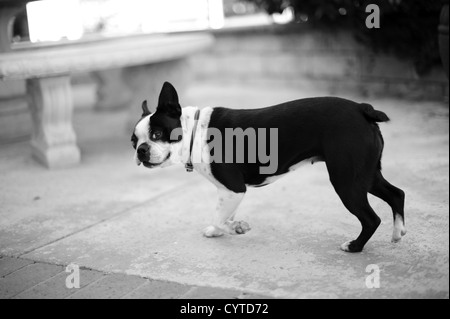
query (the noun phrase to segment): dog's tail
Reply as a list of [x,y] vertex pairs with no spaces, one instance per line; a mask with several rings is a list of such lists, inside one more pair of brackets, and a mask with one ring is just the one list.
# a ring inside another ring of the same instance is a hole
[[377,139],[378,141],[379,149],[378,170],[382,170],[381,160],[384,147],[384,140],[378,125],[377,122],[386,122],[390,121],[389,117],[383,112],[374,109],[372,105],[364,103],[359,104],[363,113],[366,118],[369,122],[375,123]]
[[386,122],[390,121],[389,117],[383,112],[374,109],[372,105],[364,103],[361,103],[360,105],[362,109],[363,113],[368,120],[372,122]]

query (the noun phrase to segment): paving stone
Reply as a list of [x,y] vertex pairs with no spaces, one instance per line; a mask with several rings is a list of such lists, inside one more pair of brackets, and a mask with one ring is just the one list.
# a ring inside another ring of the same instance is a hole
[[[448,205],[448,106],[433,105],[427,102],[413,103],[401,100],[375,98],[368,101],[393,118],[392,124],[383,126],[383,134],[387,140],[383,165],[385,174],[408,193],[410,211],[408,223],[414,232],[399,245],[390,245],[392,217],[388,206],[374,198],[376,209],[384,221],[364,253],[350,256],[339,251],[338,244],[359,231],[359,225],[340,202],[330,184],[324,163],[287,176],[273,187],[263,188],[248,195],[240,209],[239,217],[250,222],[254,230],[243,237],[226,236],[212,241],[201,237],[200,231],[212,218],[211,210],[214,206],[214,187],[200,176],[187,174],[169,168],[145,173],[131,164],[128,142],[125,148],[117,144],[118,138],[86,142],[81,145],[88,150],[86,160],[79,168],[49,172],[38,168],[26,155],[27,148],[16,146],[0,150],[1,197],[8,200],[1,205],[0,251],[15,255],[28,251],[30,259],[55,260],[62,264],[77,261],[96,269],[138,274],[144,277],[155,276],[168,280],[207,284],[216,287],[245,287],[251,282],[259,294],[275,294],[265,287],[277,287],[276,295],[285,298],[368,298],[449,297]],[[227,105],[261,106],[312,95],[309,91],[264,85],[254,90],[244,86],[221,86],[211,84],[195,86],[192,96],[200,106],[220,101]],[[382,261],[382,289],[368,290],[364,283],[366,266]],[[156,190],[169,186],[188,178],[191,186],[182,190],[176,200],[152,198]],[[108,219],[117,213],[116,207],[134,207],[117,218]],[[67,235],[107,218],[108,221],[67,237]],[[83,124],[80,129],[89,135],[96,126]],[[102,122],[90,114],[88,123]],[[106,171],[111,172],[106,179],[100,175]],[[304,192],[298,192],[304,185],[308,185]]]
[[54,265],[39,263],[31,264],[15,272],[14,272],[3,278],[0,278],[0,299],[4,299],[11,298],[28,289],[55,276],[63,271],[63,267]]
[[234,290],[217,288],[207,287],[195,287],[181,297],[183,299],[236,299],[242,294],[240,291]]
[[20,269],[28,265],[34,263],[32,262],[34,261],[17,258],[4,257],[0,259],[0,277],[4,277],[15,271]]
[[276,299],[276,298],[268,296],[258,294],[248,293],[243,293],[237,298],[241,299],[250,300],[269,299]]
[[146,279],[134,276],[121,275],[117,275],[108,275],[101,279],[69,296],[68,299],[117,299],[122,297],[128,294],[146,282]]
[[61,299],[66,298],[82,289],[105,276],[103,273],[97,271],[87,270],[82,269],[80,272],[80,289],[75,288],[69,289],[66,285],[66,280],[69,275],[67,272],[63,272],[54,277],[31,288],[17,295],[14,299]]
[[145,284],[141,286],[124,297],[124,299],[174,299],[179,298],[190,290],[192,286],[189,286],[171,282],[157,281],[148,280]]

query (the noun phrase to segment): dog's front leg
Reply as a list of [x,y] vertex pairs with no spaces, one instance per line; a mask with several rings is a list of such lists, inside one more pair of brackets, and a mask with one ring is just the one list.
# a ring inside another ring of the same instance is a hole
[[223,235],[226,233],[234,235],[239,234],[244,234],[250,230],[248,223],[241,221],[234,221],[234,217],[236,213],[236,210],[243,198],[246,193],[235,193],[224,188],[218,188],[218,201],[216,209],[217,219],[214,225],[207,227],[204,231],[204,237],[218,237]]

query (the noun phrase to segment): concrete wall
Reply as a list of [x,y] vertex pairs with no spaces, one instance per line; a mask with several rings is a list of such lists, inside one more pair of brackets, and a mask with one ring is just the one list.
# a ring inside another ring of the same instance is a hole
[[[401,60],[391,56],[374,54],[367,49],[358,45],[350,34],[343,32],[332,33],[298,27],[276,26],[216,31],[214,35],[216,39],[215,45],[207,51],[197,54],[190,58],[189,74],[193,73],[195,79],[202,81],[229,82],[247,84],[262,82],[276,82],[284,85],[305,87],[335,95],[351,92],[364,95],[393,96],[410,99],[448,100],[448,81],[440,67],[434,70],[428,76],[421,78],[416,74],[411,61]],[[97,93],[96,83],[99,79],[87,74],[77,75],[72,79],[75,109],[92,108],[98,103],[98,94],[111,110],[110,102],[114,101],[122,105],[133,103],[138,107],[140,103],[133,101],[133,96],[138,100],[157,95],[156,88],[149,88],[142,92],[127,92],[119,80],[120,70],[105,71],[101,80],[111,82]],[[0,83],[0,143],[9,142],[28,138],[31,131],[31,119],[25,95],[25,85],[23,81],[5,81]],[[149,70],[146,74],[154,75],[159,81],[168,80],[175,81],[187,72],[156,72]],[[135,72],[125,80],[130,83],[149,82],[148,78],[138,77]],[[102,105],[97,105],[97,109],[103,109]]]
[[13,141],[25,138],[31,133],[31,117],[28,108],[27,100],[24,94],[25,90],[25,81],[4,81],[0,83],[0,143],[8,141]]
[[[28,105],[28,101],[26,95],[26,90],[25,81],[21,80],[17,80],[11,81],[9,80],[0,82],[0,144],[8,143],[23,140],[29,139],[31,132],[31,114]],[[97,86],[90,74],[79,74],[72,77],[72,85],[74,102],[74,106],[77,110],[84,109],[93,108],[97,100]]]
[[386,95],[417,99],[443,100],[448,94],[448,82],[441,68],[432,71],[428,76],[421,78],[416,74],[412,62],[385,55],[377,55],[357,43],[351,34],[344,32],[327,32],[306,28],[302,26],[280,26],[230,30],[222,30],[215,33],[216,43],[210,50],[195,57],[192,62],[199,80],[239,82],[248,83],[266,81],[286,83],[286,85],[305,85],[322,89],[334,94],[345,91],[357,92],[366,95]]

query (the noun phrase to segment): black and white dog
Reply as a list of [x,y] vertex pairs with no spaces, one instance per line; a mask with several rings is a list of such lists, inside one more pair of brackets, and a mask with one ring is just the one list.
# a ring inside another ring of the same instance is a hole
[[[368,192],[389,203],[392,209],[395,221],[392,242],[398,242],[406,232],[404,224],[404,192],[384,179],[381,172],[381,160],[384,142],[377,123],[389,121],[388,117],[368,104],[361,104],[340,98],[330,97],[301,99],[266,108],[241,110],[218,107],[208,107],[201,109],[194,107],[181,108],[176,90],[169,82],[163,84],[155,114],[150,113],[145,100],[142,105],[143,115],[136,125],[131,140],[135,151],[135,162],[148,168],[163,167],[178,163],[186,165],[188,171],[194,169],[215,184],[218,189],[217,219],[214,225],[207,227],[204,231],[205,237],[216,237],[225,234],[245,234],[250,228],[246,222],[234,220],[236,210],[245,195],[248,186],[258,187],[266,185],[306,162],[324,161],[326,165],[331,182],[346,208],[357,217],[362,225],[362,231],[357,239],[342,244],[341,249],[348,252],[360,252],[376,230],[381,221],[368,202]],[[226,140],[229,130],[238,128],[246,133],[243,146],[244,157],[236,161],[238,153],[235,145]],[[276,165],[268,169],[267,158],[253,157],[250,150],[260,153],[261,148],[266,151],[270,147],[271,152],[276,150]]]

